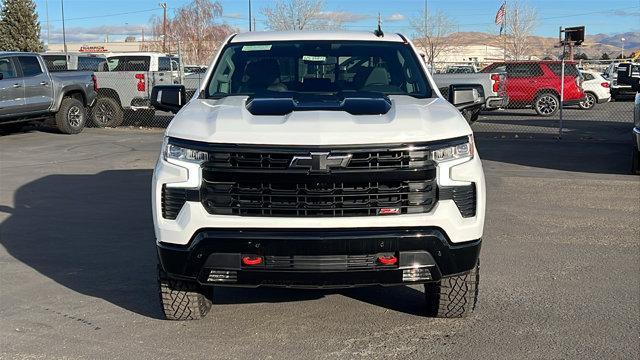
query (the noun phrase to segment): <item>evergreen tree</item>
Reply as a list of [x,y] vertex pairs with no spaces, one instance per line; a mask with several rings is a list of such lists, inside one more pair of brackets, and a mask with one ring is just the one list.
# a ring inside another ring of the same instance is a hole
[[575,57],[576,60],[589,60],[589,58],[587,54],[585,53],[580,53],[582,54],[577,54]]
[[21,51],[40,52],[44,50],[44,46],[40,40],[40,25],[33,0],[4,0],[0,12],[0,51]]
[[602,60],[610,60],[610,55],[609,57],[608,52],[607,54],[606,52],[602,54],[601,59]]

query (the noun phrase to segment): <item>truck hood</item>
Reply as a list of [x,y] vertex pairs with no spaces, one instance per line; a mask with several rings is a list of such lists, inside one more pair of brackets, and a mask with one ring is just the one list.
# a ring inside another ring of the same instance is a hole
[[203,142],[217,143],[287,145],[342,145],[425,142],[469,135],[472,131],[463,117],[451,104],[441,98],[419,99],[407,96],[389,96],[393,107],[384,115],[352,115],[343,111],[295,111],[283,116],[253,115],[246,109],[247,96],[232,96],[221,99],[192,99],[173,119],[166,131],[167,136]]

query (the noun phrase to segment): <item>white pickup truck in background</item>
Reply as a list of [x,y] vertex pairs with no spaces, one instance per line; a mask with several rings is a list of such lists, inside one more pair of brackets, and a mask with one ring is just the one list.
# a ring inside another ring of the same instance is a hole
[[448,73],[436,73],[432,75],[433,79],[443,96],[447,97],[449,87],[454,84],[459,85],[467,85],[477,89],[484,104],[481,109],[476,108],[461,112],[469,123],[475,122],[478,118],[480,110],[493,110],[506,107],[509,101],[506,90],[506,83],[507,81],[506,72],[497,71],[486,73],[482,72],[474,73],[462,73],[458,72]]
[[101,127],[116,127],[123,123],[126,110],[132,112],[127,117],[144,122],[155,115],[155,109],[150,106],[149,97],[151,88],[156,85],[167,85],[180,83],[181,76],[180,61],[178,57],[169,54],[149,52],[130,52],[132,53],[86,54],[68,54],[68,66],[64,63],[64,53],[48,53],[44,55],[47,67],[53,71],[59,70],[63,67],[72,70],[80,70],[82,66],[88,64],[95,68],[95,74],[99,87],[97,100],[91,111],[90,117],[94,126]]

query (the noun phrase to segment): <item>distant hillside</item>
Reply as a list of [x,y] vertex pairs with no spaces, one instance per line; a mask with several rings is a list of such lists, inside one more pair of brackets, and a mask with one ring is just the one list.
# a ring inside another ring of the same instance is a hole
[[624,45],[625,49],[640,49],[640,32],[627,32],[623,33],[614,35],[602,34],[598,34],[590,36],[587,36],[591,41],[608,45],[611,45],[620,48],[622,43],[621,38],[625,38]]
[[[575,54],[584,53],[590,58],[599,59],[604,52],[608,53],[612,58],[618,56],[621,51],[621,45],[620,38],[625,37],[625,54],[629,54],[632,50],[636,50],[640,48],[640,32],[627,32],[627,33],[612,35],[599,34],[587,36],[582,46],[575,50]],[[502,48],[504,39],[498,35],[479,32],[460,32],[452,34],[448,37],[451,43],[463,45],[489,45]],[[557,56],[561,54],[561,49],[554,47],[558,42],[558,38],[535,36],[531,36],[529,40],[532,44],[533,51],[532,55],[542,58],[549,55],[553,56]]]

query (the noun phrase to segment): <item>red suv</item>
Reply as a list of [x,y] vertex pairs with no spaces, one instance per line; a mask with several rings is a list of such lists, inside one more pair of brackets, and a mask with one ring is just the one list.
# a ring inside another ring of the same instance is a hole
[[[506,71],[507,76],[506,87],[510,108],[523,108],[531,106],[540,116],[552,116],[559,110],[561,86],[561,61],[510,61],[493,63],[481,71],[485,72]],[[575,63],[571,62],[565,62],[564,101],[563,105],[577,105],[586,98],[582,88],[582,79]]]

